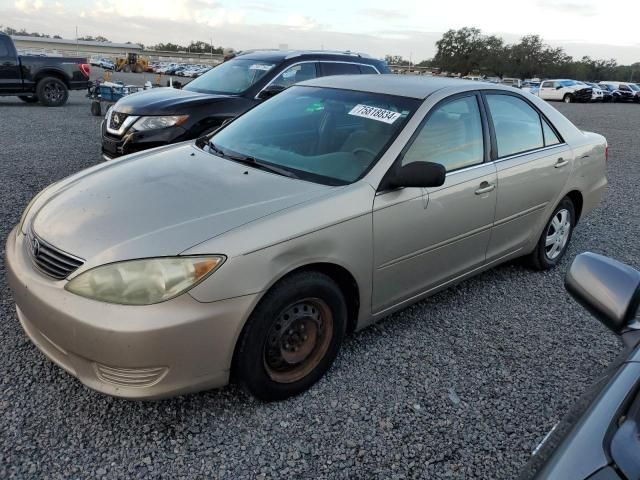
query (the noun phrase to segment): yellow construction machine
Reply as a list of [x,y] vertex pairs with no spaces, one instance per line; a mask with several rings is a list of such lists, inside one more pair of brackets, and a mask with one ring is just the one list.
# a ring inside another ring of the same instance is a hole
[[115,71],[124,72],[130,72],[141,73],[147,71],[149,64],[148,60],[146,58],[138,56],[138,54],[129,52],[125,57],[120,57],[116,58],[115,63]]

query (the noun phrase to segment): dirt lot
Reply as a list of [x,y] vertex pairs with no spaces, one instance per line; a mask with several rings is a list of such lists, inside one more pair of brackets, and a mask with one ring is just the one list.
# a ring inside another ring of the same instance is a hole
[[[49,361],[30,342],[20,328],[0,258],[0,478],[197,478],[359,478],[363,479],[456,478],[512,479],[538,442],[618,352],[616,339],[566,296],[562,278],[573,256],[585,250],[603,253],[640,268],[640,165],[640,104],[556,104],[578,127],[604,134],[610,142],[609,191],[602,206],[580,222],[568,254],[558,269],[543,273],[533,272],[516,263],[506,264],[411,307],[348,339],[333,369],[309,392],[286,402],[267,404],[251,400],[234,387],[157,402],[128,402],[93,393]],[[73,92],[67,107],[53,109],[24,104],[13,98],[0,98],[0,176],[4,185],[0,192],[0,238],[4,241],[31,197],[46,185],[100,161],[99,119],[90,115],[89,104],[81,92]]]

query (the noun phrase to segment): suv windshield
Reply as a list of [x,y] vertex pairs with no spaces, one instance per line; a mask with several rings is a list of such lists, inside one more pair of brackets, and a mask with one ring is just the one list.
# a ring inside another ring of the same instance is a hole
[[330,185],[341,185],[354,182],[367,172],[384,152],[421,102],[415,99],[363,92],[325,88],[294,86],[242,115],[213,136],[210,141],[210,151],[235,160],[248,160],[257,165],[276,167],[302,179]]
[[242,93],[258,81],[270,70],[275,66],[275,63],[248,59],[236,58],[219,65],[209,71],[186,85],[182,90],[192,91],[201,93],[224,94],[237,94]]

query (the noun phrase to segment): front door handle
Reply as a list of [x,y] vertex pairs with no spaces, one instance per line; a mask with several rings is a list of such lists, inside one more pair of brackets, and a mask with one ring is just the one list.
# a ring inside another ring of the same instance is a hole
[[568,165],[569,161],[568,160],[564,160],[561,156],[557,161],[555,165],[555,168],[561,168],[567,165]]
[[495,188],[495,184],[491,184],[487,181],[483,181],[480,185],[480,188],[475,191],[475,195],[479,195],[493,191]]

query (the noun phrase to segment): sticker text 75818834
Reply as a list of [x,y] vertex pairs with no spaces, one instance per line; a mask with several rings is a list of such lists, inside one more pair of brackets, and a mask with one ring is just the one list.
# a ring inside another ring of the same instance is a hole
[[401,115],[401,113],[376,107],[358,104],[349,111],[349,114],[352,115],[370,119],[379,121],[390,124],[394,123]]

